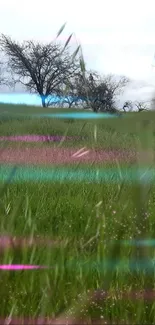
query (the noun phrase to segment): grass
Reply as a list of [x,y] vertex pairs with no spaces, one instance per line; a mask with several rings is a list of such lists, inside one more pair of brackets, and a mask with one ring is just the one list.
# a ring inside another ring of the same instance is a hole
[[[78,143],[77,140],[64,142],[62,146],[70,147],[74,146],[78,147],[84,144],[89,148],[95,147],[104,149],[134,149],[136,145],[137,123],[143,116],[145,121],[147,119],[152,120],[152,112],[136,113],[134,115],[130,113],[126,115],[122,123],[122,118],[114,119],[100,119],[94,120],[86,119],[82,120],[70,119],[55,119],[53,123],[53,118],[39,118],[33,119],[29,116],[26,116],[25,112],[28,114],[41,114],[42,112],[49,113],[57,113],[62,111],[59,109],[46,108],[43,112],[41,108],[33,107],[9,105],[5,104],[6,105],[0,105],[0,136],[34,134],[47,135],[57,135],[61,136],[65,135],[86,137],[85,142]],[[94,139],[95,126],[97,129],[97,143]],[[41,146],[45,144],[29,144],[29,146]],[[66,109],[62,110],[67,113],[72,112],[72,110]],[[20,146],[20,144],[13,143],[12,146]],[[50,146],[55,146],[55,143],[50,142]],[[81,112],[81,110],[76,110],[76,112]],[[22,146],[27,145],[22,142]],[[24,115],[24,118],[21,116]]]
[[[39,245],[34,243],[31,247],[13,247],[5,249],[0,248],[0,264],[34,264],[50,266],[47,270],[17,271],[0,271],[0,299],[1,303],[0,318],[11,316],[15,317],[56,317],[63,314],[87,319],[91,323],[91,319],[98,319],[101,323],[104,319],[109,324],[155,324],[155,304],[153,299],[131,299],[128,293],[148,289],[151,298],[151,292],[154,288],[155,275],[151,268],[146,271],[146,266],[139,270],[135,270],[134,258],[138,261],[137,252],[139,251],[141,258],[146,258],[154,259],[155,253],[154,246],[135,250],[134,246],[119,244],[119,240],[155,238],[155,185],[141,184],[135,181],[125,182],[103,182],[93,183],[82,182],[31,181],[27,180],[24,182],[11,182],[7,184],[1,181],[0,194],[0,235],[9,235],[15,237],[46,239],[56,240],[61,243],[52,246],[44,242]],[[79,141],[64,142],[61,146],[80,147],[127,150],[138,150],[142,144],[142,150],[154,150],[153,124],[151,129],[138,129],[139,121],[145,120],[152,121],[154,117],[154,113],[129,114],[124,118],[113,121],[109,120],[76,120],[72,123],[57,119],[46,119],[18,118],[18,110],[22,113],[42,112],[41,108],[17,107],[6,105],[0,105],[0,136],[9,135],[42,134],[77,136],[81,135],[88,139]],[[40,144],[19,144],[2,142],[0,147],[4,149],[8,146],[20,147],[37,146],[58,146],[58,143]],[[143,154],[137,163],[136,168],[154,165],[153,158]],[[109,292],[107,299],[99,299],[99,290],[104,290]],[[122,166],[116,162],[113,166],[121,176]],[[98,289],[98,298],[88,299],[89,295],[94,292]],[[97,129],[97,142],[94,138],[94,130],[95,124]],[[88,166],[88,173],[94,168],[95,166]],[[133,269],[129,263],[133,257]],[[5,175],[1,168],[1,177]],[[7,120],[3,117],[8,114]],[[146,137],[149,132],[150,139]],[[118,298],[118,294],[124,298]],[[82,168],[82,165],[75,168]],[[120,264],[115,263],[120,260]]]

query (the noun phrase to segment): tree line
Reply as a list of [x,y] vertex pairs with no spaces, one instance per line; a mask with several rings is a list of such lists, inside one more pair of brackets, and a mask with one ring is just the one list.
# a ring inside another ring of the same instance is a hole
[[[115,76],[111,75],[106,76],[102,76],[98,73],[94,71],[90,71],[85,68],[85,62],[79,54],[80,46],[79,46],[74,53],[70,53],[69,44],[72,35],[70,35],[67,41],[64,45],[56,40],[50,43],[44,44],[30,40],[20,44],[8,36],[2,34],[0,38],[0,51],[4,54],[5,62],[1,61],[0,64],[0,85],[5,85],[14,86],[17,84],[21,84],[30,93],[34,93],[39,95],[43,107],[47,107],[57,105],[62,107],[67,105],[69,108],[80,107],[87,109],[91,109],[95,112],[103,112],[116,113],[119,109],[116,104],[118,96],[122,93],[130,81],[129,79],[124,76],[120,76],[119,80],[116,80]],[[130,101],[124,103],[122,108],[124,112],[128,109],[132,110],[132,102]],[[145,105],[143,103],[137,102],[137,109],[140,111],[146,109]],[[4,70],[7,71],[9,78],[4,77]],[[55,102],[54,98],[58,98]],[[60,34],[64,26],[59,33]]]

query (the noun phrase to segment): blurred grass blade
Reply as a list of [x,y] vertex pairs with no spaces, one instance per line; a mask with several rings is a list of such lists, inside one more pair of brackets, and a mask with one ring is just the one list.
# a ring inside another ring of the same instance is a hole
[[[141,179],[139,179],[139,183],[135,185],[133,193],[133,199],[136,211],[136,222],[135,226],[136,236],[135,240],[147,240],[147,237],[151,239],[149,234],[150,232],[149,218],[147,216],[148,214],[149,196],[151,188],[151,184],[149,180],[149,182],[141,182]],[[153,165],[154,161],[153,146],[153,121],[149,120],[145,120],[138,123],[139,137],[140,141],[137,146],[137,169],[143,168],[144,172],[147,177],[147,172],[149,172],[149,168]],[[146,261],[143,272],[143,285],[144,285],[143,289],[146,290],[152,289],[152,285],[154,281],[153,277],[148,275],[148,265],[152,268],[151,256],[151,252],[150,247],[143,247],[139,246],[134,248],[133,256],[138,263],[141,258]]]
[[74,52],[72,56],[72,60],[74,60],[78,53],[81,47],[80,44]]
[[68,38],[64,46],[63,50],[67,47],[73,35],[73,32]]
[[84,58],[82,56],[80,59],[80,65],[82,73],[85,74],[86,69],[85,66]]
[[67,23],[66,21],[61,27],[57,34],[56,38],[58,38],[63,31]]

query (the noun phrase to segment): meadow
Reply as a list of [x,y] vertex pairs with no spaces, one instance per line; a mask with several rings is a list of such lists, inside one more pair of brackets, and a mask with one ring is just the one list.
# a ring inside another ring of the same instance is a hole
[[[129,113],[120,118],[106,119],[64,119],[45,117],[39,117],[40,113],[62,112],[67,114],[71,110],[45,109],[34,107],[0,104],[0,136],[42,135],[80,137],[82,138],[59,142],[36,143],[0,141],[0,156],[6,150],[34,148],[44,149],[73,148],[76,152],[81,148],[93,150],[134,152],[136,156],[135,162],[125,161],[102,162],[98,163],[94,161],[88,164],[70,162],[67,167],[49,164],[45,166],[8,164],[0,161],[0,264],[46,265],[47,269],[9,271],[11,270],[0,270],[0,320],[7,317],[16,318],[16,324],[18,318],[45,318],[49,321],[56,318],[73,319],[75,324],[79,324],[81,320],[90,325],[95,321],[99,324],[155,324],[155,296],[154,285],[155,281],[154,266],[155,251],[154,247],[155,229],[155,189],[152,175],[149,181],[146,176],[148,167],[154,172],[154,152],[155,144],[154,128],[155,112]],[[66,175],[63,179],[47,176],[55,168],[53,174],[61,174],[66,170],[72,169],[73,178]],[[93,172],[98,172],[102,170],[109,175],[106,181],[91,176]],[[78,169],[88,176],[84,179],[78,179]],[[138,178],[128,176],[133,167]],[[138,173],[142,168],[144,178],[139,178]],[[148,243],[138,244],[140,240],[148,240]],[[39,115],[33,119],[32,114]],[[46,324],[44,319],[41,324]]]

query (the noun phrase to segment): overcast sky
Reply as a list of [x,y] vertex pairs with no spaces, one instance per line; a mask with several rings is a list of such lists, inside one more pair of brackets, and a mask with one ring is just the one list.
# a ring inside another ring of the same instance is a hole
[[[149,100],[155,87],[155,70],[152,66],[155,60],[153,60],[155,51],[155,4],[154,0],[141,1],[139,0],[107,0],[109,1],[97,0],[93,1],[87,0],[80,0],[76,1],[66,0],[61,0],[57,1],[47,0],[40,1],[36,0],[0,0],[0,32],[10,36],[19,41],[30,39],[39,40],[44,42],[53,40],[63,23],[68,22],[61,38],[64,42],[70,34],[74,32],[78,41],[81,43],[88,68],[94,69],[104,73],[123,74],[135,80],[132,87],[136,89],[130,89],[125,93],[126,99],[136,99]],[[72,42],[75,41],[75,37]]]

